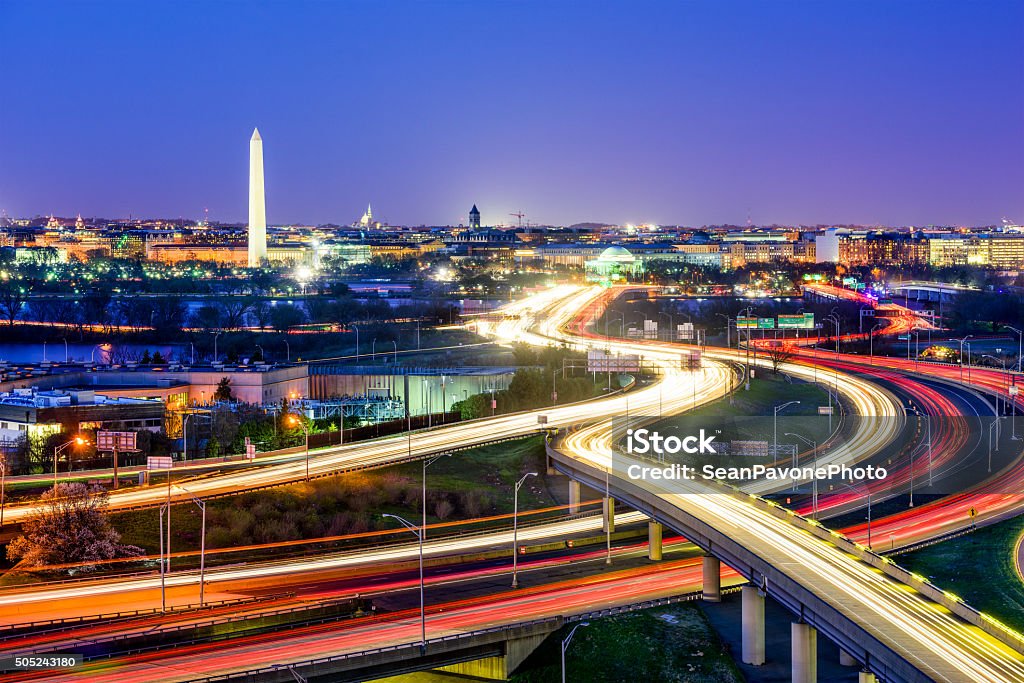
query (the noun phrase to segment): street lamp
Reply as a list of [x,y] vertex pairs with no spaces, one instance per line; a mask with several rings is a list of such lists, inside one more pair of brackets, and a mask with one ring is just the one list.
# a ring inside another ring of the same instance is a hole
[[926,443],[928,450],[928,486],[932,486],[932,440],[930,416],[913,406],[904,409],[907,412],[912,412],[920,417],[924,417],[926,421],[927,431],[927,439]]
[[874,331],[884,326],[880,322],[869,330],[869,364],[873,365],[873,345]]
[[960,339],[953,339],[953,341],[958,341],[960,346],[959,352],[960,354],[959,360],[960,370],[960,380],[963,381],[963,370],[964,360],[963,351],[964,345],[967,339],[973,338],[973,335],[967,335]]
[[585,627],[590,625],[589,622],[580,622],[573,627],[566,638],[561,642],[561,679],[562,683],[566,683],[566,677],[565,654],[568,647],[576,631],[581,627]]
[[[988,358],[1002,364],[1004,374],[1006,379],[1007,392],[1009,395],[1009,375],[1007,369],[1006,360],[998,358],[989,354],[983,354],[981,358]],[[1000,396],[997,391],[996,396],[996,407],[997,419],[1000,414],[999,407]],[[1003,414],[1006,410],[1006,400],[1003,398]],[[1001,349],[997,349],[997,351],[1001,351]]]
[[424,578],[423,559],[423,536],[421,532],[417,527],[400,516],[386,513],[382,517],[395,519],[404,526],[411,532],[416,535],[419,545],[419,572],[420,594],[421,637],[421,654],[424,654],[426,649],[425,626]]
[[[812,446],[813,458],[813,468],[815,471],[815,475],[812,479],[812,519],[816,519],[818,510],[818,491],[816,471],[817,467],[818,445],[816,440],[811,440],[799,434],[786,432],[784,435],[798,438],[806,444]],[[797,464],[797,456],[794,452],[794,468]]]
[[725,318],[725,325],[727,336],[727,348],[731,348],[731,339],[730,328],[731,318],[727,314],[717,313],[716,316]]
[[294,426],[298,426],[303,430],[305,442],[305,477],[306,481],[309,481],[309,431],[307,426],[304,421],[295,416],[290,416],[288,422]]
[[213,362],[215,365],[218,361],[218,338],[222,333],[222,331],[218,331],[214,333],[214,357]]
[[[427,468],[442,457],[448,456],[451,454],[444,453],[435,456],[432,458],[423,460],[422,473],[422,533],[425,539],[426,535],[427,521],[427,488],[426,484]],[[411,422],[408,431],[408,453],[410,457],[412,448],[411,441]]]
[[260,344],[255,344],[254,346],[260,350],[260,360],[264,362],[265,362],[265,352],[263,348]]
[[[85,438],[78,436],[63,444],[54,448],[54,474],[53,485],[54,493],[56,493],[57,487],[58,465],[58,455],[68,448],[74,446],[86,445],[88,442]],[[69,456],[69,477],[71,470],[71,461]]]
[[350,327],[354,330],[356,335],[355,358],[355,362],[358,364],[360,352],[359,354],[359,328],[356,324],[351,324]]
[[1024,347],[1024,332],[1014,327],[1010,326],[1006,326],[1008,329],[1013,331],[1018,334],[1018,351],[1017,372],[1022,372],[1022,347]]
[[[778,405],[773,408],[773,457],[778,458],[777,426],[777,416],[780,411],[791,405],[800,404],[800,400],[794,400]],[[794,458],[793,467],[797,467],[796,457],[794,453]]]
[[518,588],[517,566],[518,548],[518,538],[517,534],[518,530],[517,522],[518,504],[518,491],[528,477],[533,476],[537,476],[537,472],[530,472],[523,475],[516,484],[514,490],[513,534],[513,569],[512,588]]
[[202,514],[201,531],[200,570],[200,590],[199,597],[201,606],[205,604],[205,546],[206,524],[206,504],[186,488],[178,484],[176,486],[187,493],[191,499],[200,509]]
[[282,340],[286,347],[286,362],[290,362],[290,346],[289,342],[285,339]]

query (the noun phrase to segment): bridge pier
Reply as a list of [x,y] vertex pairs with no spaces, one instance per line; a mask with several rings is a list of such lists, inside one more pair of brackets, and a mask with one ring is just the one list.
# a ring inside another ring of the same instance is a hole
[[605,533],[614,533],[615,529],[615,500],[610,497],[604,498],[602,507],[603,519],[602,531]]
[[791,635],[792,683],[817,683],[817,630],[808,624],[800,622],[794,622],[791,626]]
[[579,512],[581,499],[581,486],[579,482],[570,479],[568,484],[569,486],[569,514],[578,514]]
[[877,683],[877,679],[875,675],[869,671],[863,670],[859,672],[858,683]]
[[559,473],[554,466],[554,464],[550,454],[547,454],[545,460],[546,458],[546,476],[555,476],[559,474]]
[[741,588],[741,602],[742,614],[741,618],[742,640],[742,663],[757,666],[764,664],[766,660],[765,655],[765,597],[761,594],[756,586],[746,585]]
[[649,548],[648,555],[648,559],[654,561],[661,561],[663,553],[663,545],[662,541],[663,531],[663,526],[661,523],[651,520],[648,524]]
[[548,634],[542,634],[507,639],[504,644],[504,654],[440,667],[435,670],[483,679],[499,681],[506,681],[520,664],[544,641]]
[[839,655],[839,661],[840,665],[849,667],[858,666],[859,662],[851,655],[844,650],[840,648]]
[[702,597],[704,601],[711,602],[721,602],[721,564],[719,558],[709,555],[705,555],[702,559]]

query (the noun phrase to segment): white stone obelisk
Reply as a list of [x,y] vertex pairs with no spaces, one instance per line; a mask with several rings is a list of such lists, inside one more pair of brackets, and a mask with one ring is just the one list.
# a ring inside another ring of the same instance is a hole
[[255,267],[260,265],[267,255],[266,222],[263,153],[262,138],[255,128],[250,142],[249,210],[248,233],[248,267]]

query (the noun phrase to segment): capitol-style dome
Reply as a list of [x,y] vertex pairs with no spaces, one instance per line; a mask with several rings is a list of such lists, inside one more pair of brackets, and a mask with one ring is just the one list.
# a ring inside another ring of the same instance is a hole
[[635,257],[625,248],[618,246],[612,246],[603,251],[598,258],[598,261],[605,263],[631,263],[635,262]]

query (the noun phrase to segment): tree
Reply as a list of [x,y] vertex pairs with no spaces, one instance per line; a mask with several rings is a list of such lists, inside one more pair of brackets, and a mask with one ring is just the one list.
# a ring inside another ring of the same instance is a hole
[[13,280],[4,280],[0,282],[0,311],[11,327],[17,318],[28,299],[29,290]]
[[793,350],[792,345],[784,344],[770,345],[764,350],[771,362],[773,373],[777,375],[782,364],[792,358],[793,354]]
[[111,525],[106,510],[108,499],[106,492],[98,487],[89,487],[81,483],[64,483],[45,492],[41,497],[39,511],[23,523],[23,534],[9,544],[6,552],[8,560],[21,561],[33,568],[70,563],[88,563],[103,560],[141,556],[144,552],[140,547],[120,544],[120,535]]
[[305,316],[302,309],[290,304],[281,304],[274,307],[270,314],[270,322],[273,328],[279,332],[285,332],[291,327],[301,324],[305,321]]
[[224,376],[218,382],[213,398],[218,401],[232,401],[233,399],[230,377]]
[[165,360],[159,350],[158,350],[153,353],[151,361],[152,365],[162,365],[167,363],[166,358]]

